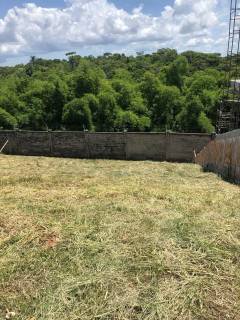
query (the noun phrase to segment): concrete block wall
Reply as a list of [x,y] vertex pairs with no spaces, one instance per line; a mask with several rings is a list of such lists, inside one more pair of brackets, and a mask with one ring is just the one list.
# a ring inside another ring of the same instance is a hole
[[166,154],[166,160],[180,162],[185,162],[186,159],[189,162],[193,160],[194,158],[193,149],[197,153],[199,153],[211,140],[211,136],[202,134],[182,134],[174,133],[169,135],[168,134],[167,140],[168,139]]
[[99,133],[77,132],[68,132],[64,131],[58,132],[7,131],[0,131],[0,148],[6,140],[10,140],[4,151],[6,154],[13,154],[39,156],[49,156],[94,159],[108,159],[131,160],[144,160],[169,161],[192,162],[193,158],[193,151],[199,152],[211,140],[211,136],[206,134],[181,134],[159,133]]
[[167,148],[166,139],[166,134],[162,133],[126,133],[126,160],[151,160],[162,161],[166,160],[166,146]]
[[85,137],[86,137],[86,143],[88,147],[88,157],[86,158],[97,159],[120,159],[118,160],[126,159],[125,149],[126,143],[126,139],[125,134],[121,133],[87,133]]
[[29,153],[34,156],[49,155],[51,155],[50,146],[50,141],[49,137],[50,137],[48,132],[33,132],[23,131],[21,132],[16,132],[14,137],[15,141],[15,149],[14,153],[16,154],[23,155],[28,155]]
[[51,148],[50,153],[52,156],[59,157],[80,158],[89,158],[89,155],[87,146],[85,138],[85,133],[81,132],[49,132],[50,148]]
[[205,169],[216,173],[227,179],[229,179],[235,182],[240,184],[240,130],[234,130],[234,131],[224,134],[217,136],[215,140],[210,142],[196,157],[196,163],[200,165]]

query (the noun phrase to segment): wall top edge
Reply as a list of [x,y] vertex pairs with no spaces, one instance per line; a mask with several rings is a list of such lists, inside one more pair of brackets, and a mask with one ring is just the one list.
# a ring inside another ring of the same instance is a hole
[[[204,136],[209,137],[213,136],[211,134],[203,133],[191,133],[171,132],[94,132],[74,131],[41,131],[21,130],[0,130],[0,134],[4,134],[9,133],[9,134],[16,133],[39,133],[43,134],[50,133],[55,133],[62,134],[60,133],[84,134],[97,135],[95,134],[116,135],[123,135],[121,134],[130,135],[177,135],[196,136]],[[240,135],[240,131],[239,129],[239,133]]]
[[240,129],[236,129],[238,130],[235,130],[222,134],[216,136],[216,138],[217,140],[228,139],[240,137]]

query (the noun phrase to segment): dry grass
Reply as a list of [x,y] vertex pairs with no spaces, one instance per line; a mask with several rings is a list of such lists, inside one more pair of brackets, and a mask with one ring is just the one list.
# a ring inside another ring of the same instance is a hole
[[83,320],[98,319],[103,320],[172,319],[224,319],[240,319],[240,189],[219,179],[216,175],[201,172],[200,168],[194,165],[144,162],[96,161],[0,156],[0,183],[0,318],[4,319],[6,308],[17,313],[15,319],[26,320]]

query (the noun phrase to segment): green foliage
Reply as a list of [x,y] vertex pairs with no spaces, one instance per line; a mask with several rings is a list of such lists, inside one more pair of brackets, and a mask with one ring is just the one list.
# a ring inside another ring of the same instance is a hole
[[2,108],[11,114],[16,116],[17,114],[21,112],[21,105],[19,100],[17,96],[14,94],[11,95],[9,91],[7,94],[3,95],[0,96],[0,107]]
[[160,81],[153,73],[147,72],[144,75],[142,83],[141,82],[140,87],[141,91],[149,109],[152,109],[154,102],[155,99],[158,94],[158,89],[160,85]]
[[129,109],[131,105],[132,100],[135,94],[135,91],[133,86],[127,82],[123,80],[114,80],[112,83],[112,85],[114,89],[117,93],[117,102],[120,107],[124,109]]
[[99,101],[97,97],[95,95],[91,94],[85,94],[82,98],[82,100],[87,107],[88,107],[91,112],[94,123],[96,123],[98,119],[99,105]]
[[182,102],[180,92],[178,88],[173,86],[172,87],[163,85],[160,85],[154,98],[153,103],[152,109],[151,109],[153,125],[155,129],[162,130],[168,129],[173,131],[175,124],[175,119],[176,115],[180,112],[182,106]]
[[191,51],[187,51],[183,53],[182,52],[182,56],[186,57],[188,61],[191,71],[194,72],[200,70],[204,70],[207,68],[216,68],[220,69],[224,66],[221,65],[225,59],[221,58],[221,54],[215,53],[206,53],[208,54],[197,52]]
[[148,110],[145,105],[144,102],[143,98],[139,89],[134,83],[128,82],[125,80],[115,79],[117,80],[113,80],[112,85],[117,94],[116,95],[117,103],[122,109],[126,110],[130,110],[136,113],[137,114],[147,114]]
[[220,88],[224,83],[223,72],[226,68],[226,60],[217,54],[206,54],[195,52],[185,52],[179,55],[176,50],[166,48],[151,54],[140,52],[135,56],[127,56],[123,54],[106,53],[102,56],[96,57],[91,56],[82,57],[71,51],[66,55],[68,60],[48,60],[32,57],[27,65],[18,65],[14,67],[0,67],[0,108],[6,111],[17,122],[17,126],[21,129],[43,130],[50,129],[55,130],[64,128],[74,130],[81,130],[85,129],[102,131],[123,130],[135,131],[172,130],[210,132],[217,120],[217,109],[221,99]]
[[201,72],[196,72],[193,77],[187,79],[186,83],[186,87],[188,87],[190,92],[195,95],[199,95],[204,90],[216,90],[218,89],[217,82],[216,78],[214,76],[206,74],[207,73]]
[[[27,107],[31,113],[36,113],[36,100],[38,108],[37,113],[42,113],[42,119],[45,124],[44,127],[49,128],[56,129],[60,127],[62,112],[63,107],[66,101],[67,93],[67,88],[65,83],[57,78],[49,80],[42,80],[34,79],[29,85],[26,91],[22,96],[22,99]],[[39,128],[41,128],[43,124],[39,124]]]
[[68,90],[67,86],[63,81],[58,78],[55,78],[53,84],[54,82],[54,88],[52,94],[51,101],[53,101],[53,104],[51,105],[48,104],[47,112],[50,117],[48,115],[48,119],[49,125],[50,127],[55,129],[60,127],[61,120],[63,109],[64,106],[67,100]]
[[92,67],[88,64],[87,63],[83,63],[79,65],[79,66],[76,70],[73,76],[72,80],[72,84],[75,96],[77,97],[81,97],[85,94],[89,93],[97,95],[99,93],[100,87],[101,78],[105,78],[104,77],[103,73],[99,69]]
[[99,107],[97,115],[97,131],[104,131],[102,132],[109,131],[115,131],[115,124],[119,108],[116,101],[115,97],[110,93],[112,92],[104,92],[100,94],[99,95]]
[[76,98],[64,106],[63,113],[63,122],[65,125],[67,129],[74,130],[80,130],[78,131],[87,130],[93,130],[92,114],[86,99],[82,98]]
[[201,130],[201,132],[208,133],[213,133],[215,129],[214,128],[210,120],[206,115],[204,112],[201,112],[198,118],[198,123],[199,127]]
[[195,97],[190,101],[186,103],[186,107],[182,109],[182,111],[178,114],[177,119],[178,125],[181,130],[187,132],[194,132],[211,133],[215,131],[210,119],[208,119],[204,111],[204,107],[199,97]]
[[165,48],[161,49],[160,49],[155,53],[153,53],[153,60],[159,62],[160,62],[165,65],[166,65],[173,62],[178,56],[177,51],[173,49]]
[[130,111],[126,111],[120,110],[117,115],[116,121],[115,122],[115,126],[119,131],[123,131],[126,130],[130,132],[147,131],[150,129],[151,125],[151,120],[149,117],[143,116],[137,116],[134,112]]
[[38,130],[47,130],[48,128],[46,121],[43,102],[40,98],[36,97],[32,97],[30,102],[27,105],[27,110],[25,114],[23,114],[22,123],[21,128],[27,129]]
[[0,128],[5,129],[14,129],[14,126],[15,128],[17,124],[17,120],[10,114],[5,110],[1,108],[0,109]]
[[184,82],[183,77],[187,74],[188,68],[188,63],[187,59],[183,56],[179,56],[170,66],[167,71],[167,83],[168,85],[172,85],[178,87],[180,90],[183,86]]

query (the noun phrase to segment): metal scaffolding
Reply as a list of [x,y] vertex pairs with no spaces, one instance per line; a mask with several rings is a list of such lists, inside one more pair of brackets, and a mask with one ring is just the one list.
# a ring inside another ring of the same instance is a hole
[[230,8],[229,31],[228,41],[227,58],[227,69],[225,73],[225,83],[226,87],[224,88],[223,97],[219,111],[218,123],[217,125],[219,133],[230,131],[235,129],[240,128],[240,0],[231,0]]

